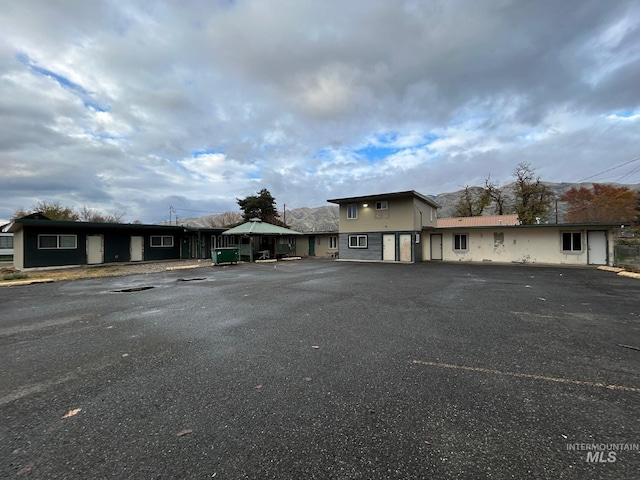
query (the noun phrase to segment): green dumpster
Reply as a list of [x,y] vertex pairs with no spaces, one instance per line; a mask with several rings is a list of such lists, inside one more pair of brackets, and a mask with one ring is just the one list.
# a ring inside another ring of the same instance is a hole
[[216,265],[223,263],[238,263],[239,259],[238,247],[225,247],[221,248],[212,249],[212,255],[213,263]]

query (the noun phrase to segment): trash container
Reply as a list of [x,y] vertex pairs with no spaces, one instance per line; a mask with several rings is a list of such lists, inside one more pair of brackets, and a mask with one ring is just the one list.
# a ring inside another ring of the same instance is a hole
[[212,249],[212,259],[214,264],[217,265],[223,263],[237,263],[239,260],[239,252],[237,247],[226,247],[220,248]]

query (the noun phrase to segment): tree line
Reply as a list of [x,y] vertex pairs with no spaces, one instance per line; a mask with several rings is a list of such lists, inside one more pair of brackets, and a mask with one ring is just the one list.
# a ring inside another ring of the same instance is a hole
[[522,225],[548,222],[556,210],[555,206],[557,201],[567,202],[567,211],[562,223],[640,223],[640,193],[627,187],[593,183],[592,189],[584,186],[573,187],[559,197],[536,175],[530,164],[524,162],[518,164],[513,174],[514,180],[512,184],[501,187],[488,176],[482,187],[473,187],[465,186],[457,200],[455,216],[459,217],[480,216],[486,214],[500,215],[516,213]]

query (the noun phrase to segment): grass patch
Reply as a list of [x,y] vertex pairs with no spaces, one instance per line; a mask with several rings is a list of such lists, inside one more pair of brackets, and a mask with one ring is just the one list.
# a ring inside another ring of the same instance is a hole
[[0,279],[6,281],[15,280],[19,280],[28,278],[28,274],[18,273],[13,273],[9,274],[6,274],[0,277]]

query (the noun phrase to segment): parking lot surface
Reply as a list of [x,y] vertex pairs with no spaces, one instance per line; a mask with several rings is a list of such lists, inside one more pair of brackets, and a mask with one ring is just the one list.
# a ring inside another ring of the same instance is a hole
[[40,479],[366,479],[479,478],[637,479],[640,468],[640,310],[640,283],[595,269],[429,263],[407,265],[305,260],[272,264],[249,264],[0,288],[0,349],[1,477]]

